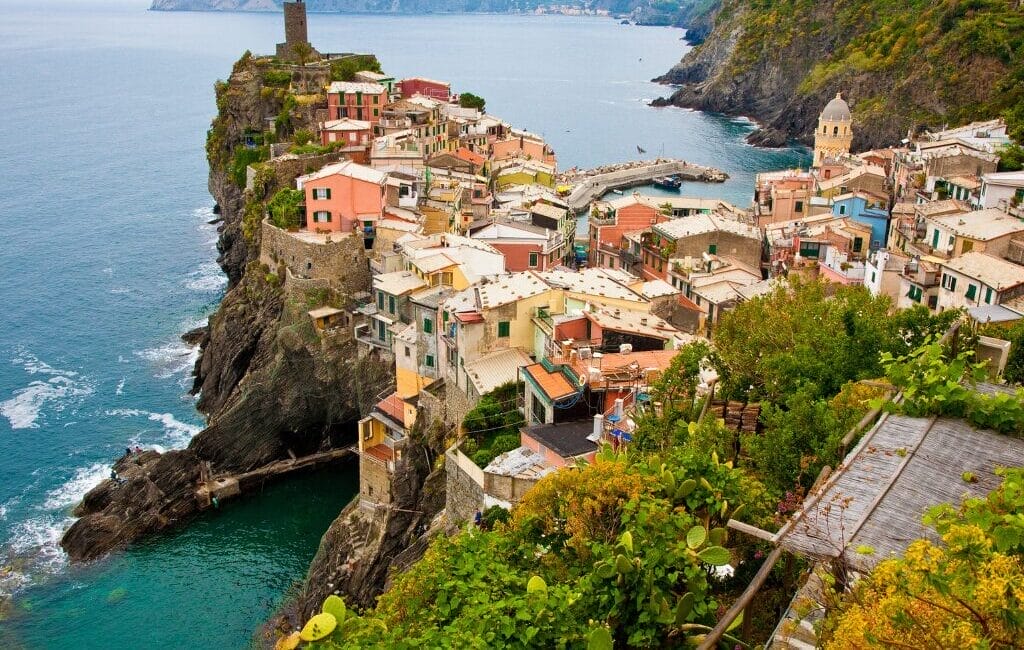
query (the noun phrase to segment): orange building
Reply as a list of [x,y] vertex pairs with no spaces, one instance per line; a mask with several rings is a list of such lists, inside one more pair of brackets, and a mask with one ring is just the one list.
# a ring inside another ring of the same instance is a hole
[[372,228],[381,217],[384,205],[386,174],[375,169],[349,161],[344,161],[326,166],[317,172],[297,178],[297,188],[305,192],[306,218],[305,229],[316,232],[359,232]]

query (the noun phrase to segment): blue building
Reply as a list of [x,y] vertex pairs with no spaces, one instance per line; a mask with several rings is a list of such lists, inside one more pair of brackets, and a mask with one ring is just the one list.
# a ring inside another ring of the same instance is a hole
[[871,235],[870,250],[877,250],[886,246],[889,229],[890,214],[885,201],[865,192],[853,192],[833,197],[832,213],[836,216],[850,218],[871,228]]

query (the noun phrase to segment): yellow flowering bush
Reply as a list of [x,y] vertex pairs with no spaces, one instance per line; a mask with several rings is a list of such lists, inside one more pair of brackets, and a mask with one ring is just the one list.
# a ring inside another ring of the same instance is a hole
[[842,607],[825,626],[825,648],[838,650],[860,648],[1024,648],[1024,554],[1020,553],[1024,537],[1024,510],[1021,506],[1024,471],[1017,469],[1006,471],[1003,486],[986,499],[967,500],[958,512],[947,506],[935,509],[925,519],[941,532],[942,545],[919,539],[910,545],[903,557],[883,562],[846,597]]

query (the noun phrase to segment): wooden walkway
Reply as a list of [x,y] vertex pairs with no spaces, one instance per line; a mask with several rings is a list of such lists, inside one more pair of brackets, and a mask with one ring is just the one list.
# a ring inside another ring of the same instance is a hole
[[196,492],[196,497],[201,509],[210,507],[215,499],[219,502],[257,489],[267,481],[295,472],[315,469],[335,462],[349,456],[357,456],[359,452],[356,444],[348,447],[329,450],[300,457],[294,457],[273,462],[250,471],[236,474],[226,474],[210,476],[204,472],[202,481]]

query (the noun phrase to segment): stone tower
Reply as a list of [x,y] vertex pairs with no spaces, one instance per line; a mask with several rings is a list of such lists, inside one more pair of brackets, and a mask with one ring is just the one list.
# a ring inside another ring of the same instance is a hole
[[[277,58],[286,61],[295,61],[299,58],[295,55],[294,47],[299,44],[309,45],[307,26],[306,6],[302,0],[298,0],[291,2],[287,1],[283,3],[286,42],[277,44],[276,53]],[[311,48],[311,54],[317,55],[316,51]]]
[[285,24],[285,44],[292,46],[297,43],[308,43],[306,8],[303,0],[298,0],[294,2],[284,2],[283,5]]
[[842,97],[841,93],[837,93],[836,97],[829,102],[820,115],[814,141],[814,167],[820,166],[825,158],[835,157],[850,152],[853,135],[851,112],[847,103]]

